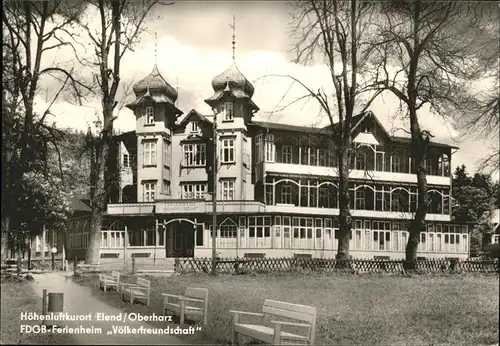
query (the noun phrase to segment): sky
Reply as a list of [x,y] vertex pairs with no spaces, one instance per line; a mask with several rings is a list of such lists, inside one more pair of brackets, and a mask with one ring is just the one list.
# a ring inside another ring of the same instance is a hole
[[[285,105],[305,93],[299,85],[293,85],[289,79],[277,77],[264,77],[271,74],[291,75],[302,81],[313,90],[323,87],[327,92],[333,90],[326,65],[305,66],[293,63],[294,56],[291,50],[295,41],[289,35],[292,8],[284,2],[246,2],[242,1],[220,2],[206,2],[186,1],[156,9],[147,23],[148,32],[142,35],[139,43],[123,57],[121,68],[122,90],[130,90],[130,86],[148,75],[156,62],[162,75],[179,93],[178,106],[186,115],[193,108],[205,115],[213,113],[203,101],[212,95],[211,79],[229,67],[232,57],[232,30],[229,26],[236,17],[236,64],[240,70],[255,87],[254,101],[261,109],[255,120],[311,126],[326,125],[329,119],[320,113],[317,101],[299,102],[283,109]],[[459,146],[459,150],[453,156],[452,166],[465,164],[470,172],[474,171],[480,158],[491,148],[498,148],[498,142],[484,140],[473,134],[461,132],[455,128],[453,120],[432,113],[425,107],[418,112],[422,127],[429,129],[434,136],[434,140]],[[99,100],[87,100],[81,107],[60,97],[50,108],[56,125],[84,130],[95,120],[100,108]],[[401,129],[408,126],[397,114],[399,103],[390,93],[384,93],[373,102],[370,108],[388,131],[398,135],[407,135]],[[135,130],[135,115],[125,107],[118,107],[115,127],[121,131]],[[46,92],[40,92],[36,99],[36,110],[43,112],[51,100]],[[67,51],[52,52],[54,59],[67,56],[66,65],[74,63]],[[133,94],[119,99],[121,106],[133,100]],[[93,54],[84,50],[78,54]],[[498,180],[498,173],[493,177]]]

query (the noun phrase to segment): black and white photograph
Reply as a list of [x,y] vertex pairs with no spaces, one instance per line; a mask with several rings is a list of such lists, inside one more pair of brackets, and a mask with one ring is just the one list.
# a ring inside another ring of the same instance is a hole
[[499,345],[500,202],[500,1],[439,0],[228,0],[224,1],[156,0],[4,0],[3,5],[2,105],[1,294],[0,344],[101,345]]

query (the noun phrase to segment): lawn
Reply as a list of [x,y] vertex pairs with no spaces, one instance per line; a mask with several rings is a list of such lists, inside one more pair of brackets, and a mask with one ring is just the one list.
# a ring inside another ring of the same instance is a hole
[[[219,276],[215,278],[203,275],[194,275],[163,277],[152,277],[152,312],[161,313],[161,292],[182,294],[187,286],[209,287],[209,325],[199,334],[183,339],[188,342],[202,344],[230,342],[231,319],[228,309],[259,312],[265,298],[315,306],[318,312],[317,321],[316,344],[345,345],[353,344],[364,345],[424,345],[437,344],[460,345],[490,345],[498,343],[499,324],[499,286],[498,275],[425,275],[408,277],[375,275],[358,276],[354,275],[292,275],[268,276]],[[121,302],[117,294],[100,292],[98,296],[112,304],[121,306],[126,311],[149,312],[145,307]],[[250,340],[241,339],[244,343]]]
[[1,325],[0,340],[2,344],[72,344],[73,340],[70,336],[63,334],[54,335],[50,334],[20,334],[20,327],[21,323],[29,325],[39,324],[39,322],[33,321],[20,321],[21,312],[41,312],[41,299],[35,293],[32,287],[28,281],[17,281],[15,278],[6,280],[2,278],[1,289]]

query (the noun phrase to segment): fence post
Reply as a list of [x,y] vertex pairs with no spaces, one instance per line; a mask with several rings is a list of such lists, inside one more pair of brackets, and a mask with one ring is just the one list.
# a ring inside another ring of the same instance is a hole
[[175,258],[174,261],[174,272],[176,273],[180,273],[181,271],[180,262],[179,258]]
[[136,270],[136,266],[135,257],[132,257],[132,274],[134,275]]
[[44,319],[42,321],[42,325],[45,325],[45,318],[47,314],[47,289],[43,289],[42,294],[42,314],[44,317]]
[[452,273],[456,271],[457,263],[458,261],[454,258],[452,259],[450,259],[450,272]]
[[77,272],[77,266],[78,258],[76,255],[74,258],[74,272],[75,276]]

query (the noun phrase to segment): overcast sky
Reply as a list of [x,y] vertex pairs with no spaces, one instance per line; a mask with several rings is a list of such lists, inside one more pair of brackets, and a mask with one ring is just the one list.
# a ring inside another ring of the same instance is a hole
[[[212,95],[211,80],[230,65],[232,52],[232,31],[229,26],[236,15],[236,61],[240,70],[254,85],[256,90],[253,99],[261,110],[257,115],[257,119],[290,124],[315,125],[328,123],[328,119],[320,114],[316,101],[298,103],[279,112],[280,108],[304,93],[300,86],[293,86],[290,90],[291,80],[280,78],[261,78],[267,74],[291,74],[315,90],[321,87],[328,91],[333,90],[326,66],[318,65],[305,67],[292,63],[294,57],[290,51],[294,42],[288,37],[291,7],[284,2],[245,2],[241,1],[223,2],[205,2],[185,1],[158,9],[148,24],[149,33],[144,34],[134,51],[126,53],[121,66],[121,78],[124,85],[130,85],[149,75],[155,62],[155,40],[153,32],[157,32],[157,64],[164,78],[175,88],[179,89],[178,107],[186,114],[193,108],[204,114],[211,114],[210,108],[202,101]],[[491,148],[498,147],[498,143],[479,139],[472,134],[461,133],[454,128],[453,121],[431,113],[425,107],[418,112],[422,126],[432,131],[435,140],[457,145],[461,148],[453,157],[452,165],[466,164],[472,172],[479,159]],[[95,118],[95,112],[100,110],[100,102],[90,100],[81,107],[73,105],[61,99],[51,107],[59,126],[86,129]],[[399,104],[390,93],[384,93],[372,104],[371,109],[389,132],[405,127],[405,123],[395,116]],[[122,107],[115,125],[119,130],[126,131],[135,129],[135,118],[131,111]],[[44,111],[47,104],[46,96],[42,92],[37,99],[37,110]],[[54,52],[61,57],[63,52]],[[132,94],[126,101],[134,99]]]

